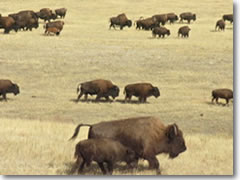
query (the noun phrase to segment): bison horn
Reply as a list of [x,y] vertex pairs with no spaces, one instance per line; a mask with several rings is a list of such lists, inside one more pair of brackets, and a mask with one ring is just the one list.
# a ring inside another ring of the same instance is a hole
[[176,124],[173,125],[174,130],[174,134],[177,135],[178,133],[176,132],[178,132]]

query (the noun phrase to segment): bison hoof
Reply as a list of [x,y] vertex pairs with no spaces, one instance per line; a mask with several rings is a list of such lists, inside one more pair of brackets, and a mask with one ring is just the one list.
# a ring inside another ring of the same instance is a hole
[[160,169],[157,169],[156,172],[157,175],[161,175],[161,173]]

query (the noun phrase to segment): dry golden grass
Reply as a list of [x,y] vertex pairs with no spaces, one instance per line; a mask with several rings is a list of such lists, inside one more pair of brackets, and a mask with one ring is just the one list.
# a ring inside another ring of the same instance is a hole
[[[1,174],[6,175],[11,174],[22,175],[20,174],[31,175],[77,175],[73,172],[75,160],[73,156],[75,148],[75,144],[79,141],[87,138],[88,128],[82,128],[78,137],[75,141],[68,141],[72,134],[75,127],[75,125],[68,123],[49,122],[36,120],[32,121],[20,119],[1,119],[0,128],[0,149],[1,159],[0,164],[1,170]],[[220,175],[222,174],[229,175],[233,174],[233,141],[231,136],[225,135],[211,135],[196,134],[192,135],[186,135],[185,139],[188,150],[178,157],[172,160],[165,155],[159,155],[158,158],[161,165],[161,170],[163,175]],[[130,171],[124,167],[124,163],[115,166],[114,176],[123,174],[130,175],[155,175],[156,171],[148,170],[148,165],[146,161],[140,161],[138,169]],[[101,171],[94,162],[89,168],[85,168],[84,174],[89,175],[101,175]]]
[[[20,85],[21,94],[17,96],[8,95],[9,101],[6,103],[0,100],[1,127],[0,132],[5,135],[0,137],[0,141],[7,146],[1,146],[0,157],[5,160],[0,162],[1,174],[65,174],[72,161],[73,145],[65,141],[72,133],[75,126],[80,122],[91,123],[130,117],[151,115],[159,117],[167,124],[176,122],[186,135],[188,144],[191,148],[175,160],[168,160],[164,156],[160,156],[163,174],[232,174],[232,159],[233,109],[232,101],[229,106],[215,105],[211,104],[211,91],[216,88],[233,88],[233,26],[228,21],[225,32],[214,32],[216,22],[224,14],[233,12],[232,0],[213,0],[191,1],[177,0],[165,1],[153,0],[147,1],[125,0],[120,1],[104,0],[100,2],[96,0],[69,1],[45,0],[9,0],[0,2],[0,12],[3,16],[21,10],[30,9],[37,11],[42,8],[47,7],[54,9],[65,6],[68,10],[66,17],[64,29],[59,37],[43,35],[44,30],[42,20],[39,28],[30,32],[12,32],[8,35],[1,34],[4,30],[0,30],[1,43],[0,66],[1,78],[10,79]],[[109,17],[125,12],[129,19],[136,20],[141,16],[148,17],[154,14],[172,12],[179,14],[186,11],[191,11],[197,13],[197,20],[189,25],[191,29],[189,39],[177,38],[178,28],[186,24],[177,23],[173,25],[165,24],[170,29],[171,35],[164,39],[153,39],[150,31],[136,31],[135,27],[118,30],[108,30],[109,24]],[[116,102],[112,103],[74,102],[76,98],[76,88],[78,83],[99,78],[110,79],[120,87],[121,92]],[[160,88],[161,96],[157,99],[150,97],[147,104],[123,104],[120,100],[124,99],[123,89],[126,84],[142,81],[149,82]],[[147,170],[137,172],[137,174],[145,174]],[[14,135],[21,130],[20,135]],[[226,149],[227,154],[221,149]],[[10,128],[16,124],[16,128]]]

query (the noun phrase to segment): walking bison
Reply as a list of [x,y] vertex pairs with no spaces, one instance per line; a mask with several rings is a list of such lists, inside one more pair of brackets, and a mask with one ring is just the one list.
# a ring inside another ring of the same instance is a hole
[[58,16],[56,17],[60,16],[60,18],[65,18],[65,17],[67,10],[66,8],[59,8],[61,9],[56,9],[55,12],[55,14]]
[[222,15],[224,16],[222,17],[225,22],[226,20],[231,22],[232,24],[233,22],[233,14],[224,14],[226,15]]
[[79,94],[77,98],[77,101],[79,101],[83,94],[84,96],[85,94],[85,100],[87,100],[87,98],[88,94],[93,95],[97,94],[96,101],[100,100],[100,98],[104,97],[107,101],[109,100],[109,96],[111,96],[114,100],[119,94],[119,87],[115,85],[110,81],[108,80],[98,79],[96,80],[90,81],[82,83],[79,84],[77,88],[77,93]]
[[45,31],[45,35],[48,31],[47,30],[49,28],[57,28],[55,29],[59,30],[59,34],[62,30],[64,25],[64,22],[62,21],[55,21],[53,22],[48,22],[45,26],[44,24],[44,28],[46,29]]
[[13,93],[15,96],[20,93],[19,87],[18,85],[13,83],[9,80],[5,80],[1,79],[0,82],[0,96],[2,95],[4,100],[7,101],[7,99],[6,94],[9,93]]
[[189,32],[191,29],[187,26],[182,26],[184,27],[180,27],[178,31],[178,38],[181,34],[181,37],[189,37]]
[[191,21],[191,20],[196,21],[196,14],[194,14],[190,12],[183,12],[185,13],[181,13],[180,16],[180,22],[183,22],[183,20],[187,20],[189,24]]
[[130,101],[132,96],[135,96],[139,98],[139,102],[146,102],[147,98],[151,96],[157,97],[156,98],[160,96],[160,92],[158,88],[159,87],[154,87],[152,84],[148,83],[137,83],[135,84],[130,84],[126,86],[125,86],[124,90],[125,98],[125,103],[127,100]]
[[16,30],[14,31],[17,32],[18,28],[17,28],[15,20],[11,17],[5,17],[0,14],[0,28],[4,29],[4,33],[7,34],[12,30]]
[[166,34],[167,35],[169,36],[170,34],[170,30],[164,27],[157,27],[153,29],[152,32],[152,36],[155,37],[158,35],[160,37],[164,38]]
[[228,100],[233,98],[233,91],[230,89],[216,89],[212,91],[212,103],[213,103],[215,99],[217,104],[218,103],[218,99],[221,98],[225,99],[226,100],[226,104],[230,103],[228,102],[230,101]]
[[187,150],[185,143],[182,132],[179,128],[177,124],[164,125],[160,119],[155,117],[134,117],[136,118],[131,118],[98,123],[93,125],[85,124],[79,124],[76,128],[74,133],[71,139],[76,138],[79,132],[80,126],[89,126],[88,140],[89,139],[111,138],[121,143],[125,146],[135,151],[137,160],[138,158],[146,159],[149,163],[149,168],[156,170],[159,175],[160,171],[158,159],[155,157],[159,154],[164,153],[169,154],[169,158],[176,158],[179,154]]
[[136,29],[152,30],[152,29],[156,27],[160,27],[160,26],[157,20],[155,19],[157,18],[155,18],[149,17],[151,18],[141,19],[137,20],[136,23]]
[[157,22],[160,24],[161,22],[162,25],[166,25],[164,24],[168,21],[168,17],[167,14],[155,14],[157,15],[153,15],[152,18],[156,18]]
[[175,22],[176,20],[177,22],[179,18],[178,17],[175,13],[168,13],[167,16],[167,21],[171,22],[169,23],[171,24]]
[[119,142],[108,138],[102,138],[98,139],[89,139],[81,141],[76,145],[74,154],[75,158],[77,158],[76,164],[79,168],[77,173],[82,173],[85,164],[90,165],[92,161],[98,162],[97,163],[101,170],[103,174],[107,174],[107,172],[104,166],[104,162],[105,163],[107,164],[108,174],[112,175],[113,171],[113,168],[115,163],[120,162],[126,162],[129,166],[131,162],[136,161],[136,159],[135,152],[129,148],[126,147]]
[[131,27],[132,25],[132,21],[128,19],[126,15],[124,14],[126,13],[122,13],[115,17],[111,17],[110,20],[110,24],[109,28],[110,30],[112,26],[115,30],[115,25],[118,26],[120,26],[120,30],[121,30],[126,26]]
[[220,30],[224,31],[225,29],[225,23],[223,19],[221,19],[216,22],[215,30],[221,31]]

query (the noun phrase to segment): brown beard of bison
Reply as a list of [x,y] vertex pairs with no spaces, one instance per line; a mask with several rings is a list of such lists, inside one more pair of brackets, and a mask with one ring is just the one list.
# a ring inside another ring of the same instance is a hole
[[17,84],[13,84],[11,88],[8,90],[11,92],[16,96],[16,95],[20,93],[20,92],[19,88]]

